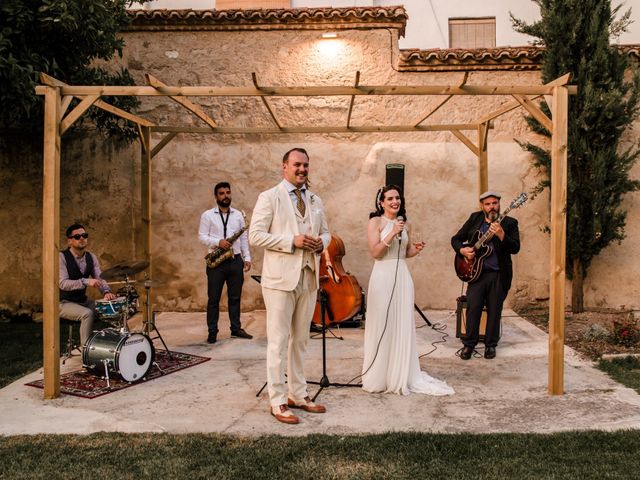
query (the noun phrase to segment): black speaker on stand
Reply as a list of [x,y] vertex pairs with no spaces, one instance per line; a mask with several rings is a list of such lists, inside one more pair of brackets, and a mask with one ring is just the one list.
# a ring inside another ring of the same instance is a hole
[[404,195],[404,173],[405,168],[404,164],[395,163],[386,164],[386,170],[385,185],[390,185],[390,184],[398,186],[401,190],[402,195]]

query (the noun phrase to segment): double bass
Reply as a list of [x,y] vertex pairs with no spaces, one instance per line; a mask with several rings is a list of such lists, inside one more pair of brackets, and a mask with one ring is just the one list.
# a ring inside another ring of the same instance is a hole
[[[341,260],[345,253],[345,247],[341,238],[337,235],[332,233],[329,245],[321,255],[319,268],[320,288],[326,292],[328,301],[327,309],[325,313],[325,326],[350,319],[360,311],[362,304],[362,290],[355,277],[344,270]],[[321,306],[318,297],[313,316],[313,324],[322,325]]]

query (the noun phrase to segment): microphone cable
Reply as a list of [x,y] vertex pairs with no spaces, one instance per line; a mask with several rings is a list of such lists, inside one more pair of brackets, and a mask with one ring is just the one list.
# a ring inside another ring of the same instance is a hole
[[399,245],[396,260],[395,272],[394,277],[394,281],[386,311],[384,327],[377,344],[374,356],[372,360],[364,372],[356,376],[347,382],[347,386],[358,379],[363,377],[374,365],[378,355],[380,346],[388,325],[389,314],[391,305],[397,282],[397,277],[399,265],[400,253],[400,248],[402,244],[402,239],[400,236],[399,241]]
[[[446,324],[438,322],[434,322],[430,328],[437,332],[441,335],[441,339],[431,342],[433,349],[425,353],[418,356],[419,359],[423,357],[427,356],[437,350],[437,345],[446,343],[449,336],[448,332],[446,332],[447,326]],[[448,316],[445,318],[445,322],[454,315],[455,312],[450,312]],[[415,328],[420,329],[428,325],[422,325]]]

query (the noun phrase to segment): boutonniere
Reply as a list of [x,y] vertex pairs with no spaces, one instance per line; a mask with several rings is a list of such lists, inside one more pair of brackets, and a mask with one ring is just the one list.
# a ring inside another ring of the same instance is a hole
[[314,194],[310,194],[310,203],[313,205],[315,202],[315,196]]

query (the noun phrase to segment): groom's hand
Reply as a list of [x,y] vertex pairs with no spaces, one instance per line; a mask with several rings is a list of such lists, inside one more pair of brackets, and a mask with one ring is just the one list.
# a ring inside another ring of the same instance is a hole
[[323,247],[322,239],[305,235],[295,235],[294,238],[294,247],[314,252],[322,251]]

